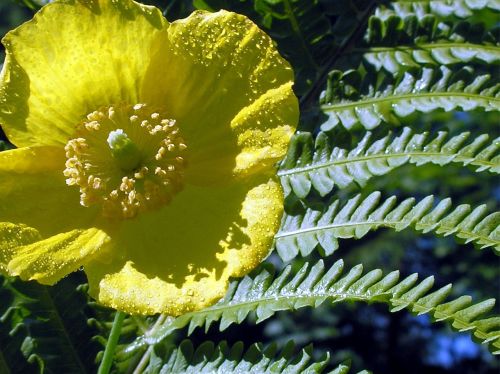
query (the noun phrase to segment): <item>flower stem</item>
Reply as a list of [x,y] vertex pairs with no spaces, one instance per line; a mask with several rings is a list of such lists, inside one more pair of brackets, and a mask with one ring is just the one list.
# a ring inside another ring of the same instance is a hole
[[115,316],[109,337],[107,342],[102,360],[98,370],[98,374],[108,374],[112,365],[114,353],[119,339],[120,334],[123,321],[126,315],[123,312],[117,311]]

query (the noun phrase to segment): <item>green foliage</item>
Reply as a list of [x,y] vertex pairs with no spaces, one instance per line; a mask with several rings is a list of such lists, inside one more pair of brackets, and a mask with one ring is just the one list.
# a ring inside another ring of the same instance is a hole
[[[82,273],[69,276],[52,287],[43,286],[34,282],[23,282],[17,279],[1,277],[0,297],[2,301],[0,308],[0,373],[95,373],[112,324],[113,311],[91,302],[87,294],[87,286],[82,283]],[[125,319],[121,334],[121,344],[115,358],[114,367],[122,372],[135,361],[141,352],[130,354],[124,350],[137,336],[147,330],[148,324],[145,318],[129,316]]]
[[482,24],[461,21],[454,23],[441,21],[439,17],[431,14],[426,14],[422,16],[411,14],[404,17],[394,15],[386,16],[371,16],[364,42],[343,57],[347,59],[362,58],[363,62],[367,68],[377,71],[383,68],[390,73],[395,74],[407,70],[417,70],[425,66],[452,65],[474,62],[482,62],[498,64],[500,53],[497,40],[496,31],[489,30]]
[[373,129],[384,122],[395,125],[400,125],[400,119],[408,116],[416,111],[426,113],[436,110],[450,111],[459,109],[469,111],[480,108],[486,111],[497,110],[500,104],[500,86],[498,74],[492,75],[487,69],[470,66],[464,66],[454,70],[444,66],[424,67],[415,74],[406,71],[400,76],[383,73],[363,73],[357,70],[339,71],[332,71],[329,75],[327,88],[322,101],[321,109],[329,116],[328,121],[321,126],[322,130],[327,131],[340,124],[349,130],[356,125],[361,125],[367,129]]
[[400,231],[410,226],[425,233],[433,231],[437,234],[446,235],[454,235],[468,242],[472,242],[483,248],[492,246],[500,254],[500,239],[498,227],[500,223],[500,212],[487,214],[487,208],[484,204],[473,209],[467,204],[460,204],[450,212],[452,204],[450,199],[444,199],[434,206],[434,196],[428,196],[416,204],[414,198],[408,198],[398,204],[395,196],[386,199],[380,205],[381,193],[377,191],[372,193],[364,199],[359,194],[342,205],[338,199],[334,201],[322,211],[307,209],[303,214],[286,215],[283,221],[282,227],[276,235],[276,247],[279,254],[286,262],[294,258],[299,254],[306,257],[319,243],[322,255],[329,256],[339,247],[338,238],[363,238],[369,231],[382,227],[388,227]]
[[[151,320],[141,316],[128,316],[124,319],[121,330],[119,342],[114,354],[113,365],[114,370],[118,372],[126,372],[128,368],[136,364],[140,359],[143,352],[141,350],[130,352],[126,349],[135,339],[139,335],[143,334],[148,330]],[[94,358],[97,365],[102,361],[104,347],[105,347],[112,327],[115,311],[104,307],[88,299],[88,303],[90,311],[87,317],[87,322],[94,333],[92,340],[99,344],[100,349]]]
[[446,0],[421,0],[413,1],[402,0],[392,2],[389,8],[382,7],[376,12],[379,14],[391,14],[393,13],[401,16],[405,16],[415,14],[421,17],[427,14],[434,14],[443,17],[453,16],[461,18],[467,18],[473,16],[476,11],[484,9],[500,11],[500,2],[497,0],[456,0],[452,1]]
[[447,65],[460,64],[464,62],[470,62],[473,60],[481,60],[487,63],[498,63],[500,59],[500,48],[491,46],[485,46],[470,44],[449,42],[451,43],[439,43],[424,45],[419,45],[415,47],[404,47],[390,48],[378,47],[370,48],[363,56],[366,63],[371,65],[376,71],[384,69],[391,73],[396,73],[404,69],[419,68],[420,64],[435,65]]
[[24,372],[57,373],[80,373],[93,372],[95,356],[98,351],[98,346],[92,341],[93,331],[87,327],[87,316],[83,311],[87,302],[87,298],[74,281],[66,280],[59,283],[53,287],[46,287],[33,282],[26,283],[12,278],[0,278],[1,283],[0,292],[1,303],[0,308],[0,359],[0,371],[17,373]]
[[[229,372],[315,372],[346,373],[351,369],[344,359],[352,357],[354,368],[376,366],[377,360],[349,350],[348,340],[339,339],[336,353],[321,345],[321,336],[311,332],[306,342],[285,342],[284,333],[277,339],[252,335],[259,326],[283,325],[283,315],[293,320],[305,309],[310,328],[315,310],[326,316],[329,326],[322,334],[340,334],[339,318],[360,304],[378,304],[394,313],[405,310],[415,315],[427,315],[435,330],[445,325],[456,331],[469,333],[473,340],[488,347],[492,353],[500,354],[500,319],[494,300],[483,296],[498,283],[500,244],[500,220],[497,177],[500,167],[498,118],[486,114],[500,109],[500,51],[498,21],[500,6],[499,0],[420,0],[416,1],[328,0],[150,0],[145,2],[159,6],[170,21],[186,16],[193,8],[215,11],[223,8],[247,15],[273,38],[283,56],[292,64],[296,75],[295,91],[301,101],[301,130],[294,136],[278,172],[286,197],[282,225],[275,238],[275,255],[248,276],[233,280],[225,297],[211,307],[174,318],[165,316],[150,318],[126,316],[113,363],[113,372],[180,373]],[[51,287],[0,277],[0,372],[86,373],[95,372],[112,325],[113,312],[90,301],[79,272]],[[1,26],[4,31],[20,23],[25,11],[43,6],[44,0],[16,0],[25,7],[14,8]],[[405,256],[424,257],[431,266],[416,270],[403,264]],[[456,267],[465,275],[447,286],[450,269]],[[231,332],[247,328],[245,343],[237,342]],[[400,328],[396,333],[411,341],[415,337]],[[1,133],[0,150],[12,148]],[[472,251],[472,245],[493,250]],[[294,347],[314,343],[298,351]],[[424,275],[420,282],[415,271]],[[398,372],[385,368],[379,372]],[[0,10],[9,9],[2,2]],[[422,242],[429,247],[424,253]],[[364,273],[363,268],[376,268]]]
[[22,5],[34,11],[38,10],[39,9],[44,5],[49,3],[50,0],[13,0]]
[[[190,340],[183,340],[178,346],[174,345],[161,349],[165,352],[153,352],[146,371],[150,373],[205,373],[291,373],[322,373],[329,360],[329,354],[324,355],[318,362],[311,362],[312,358],[312,345],[302,349],[299,353],[294,355],[295,345],[291,341],[279,352],[276,344],[272,344],[266,347],[259,343],[254,344],[245,351],[242,341],[230,346],[224,341],[216,345],[210,341],[205,342],[195,349]],[[337,368],[346,367],[341,365]]]
[[323,197],[331,192],[334,187],[345,188],[354,182],[364,187],[371,178],[386,174],[407,163],[419,165],[433,163],[443,166],[452,162],[475,167],[476,172],[487,171],[498,174],[500,170],[500,137],[490,142],[488,134],[483,134],[470,141],[470,132],[463,132],[448,139],[448,132],[440,131],[432,140],[428,139],[429,133],[414,134],[409,127],[405,127],[399,136],[395,136],[391,133],[373,142],[371,131],[366,133],[355,148],[349,150],[333,146],[334,142],[327,133],[321,131],[314,140],[310,133],[300,133],[295,135],[290,144],[287,156],[282,162],[278,173],[285,191],[285,195],[292,193],[303,199],[314,189]]
[[380,268],[363,274],[363,265],[357,265],[343,275],[343,261],[339,260],[330,269],[326,270],[322,261],[312,265],[306,263],[296,272],[292,271],[291,266],[287,266],[280,274],[275,275],[273,267],[267,266],[253,276],[248,276],[237,282],[233,282],[225,298],[215,305],[200,311],[189,313],[168,321],[153,333],[135,343],[135,349],[143,345],[159,342],[173,331],[189,325],[189,335],[197,328],[205,326],[205,332],[214,321],[218,321],[221,332],[234,323],[240,323],[253,311],[256,315],[258,324],[274,315],[277,311],[294,310],[308,306],[317,308],[324,303],[330,304],[348,301],[370,303],[379,302],[389,305],[392,313],[405,309],[417,314],[430,313],[436,322],[446,321],[455,329],[461,331],[471,331],[476,339],[481,343],[490,344],[490,350],[497,352],[500,348],[500,317],[481,318],[481,316],[491,310],[495,302],[493,298],[473,305],[469,296],[464,296],[445,302],[451,291],[451,284],[430,293],[434,283],[434,277],[429,277],[418,283],[418,274],[412,274],[399,281],[399,271],[394,271],[384,276]]

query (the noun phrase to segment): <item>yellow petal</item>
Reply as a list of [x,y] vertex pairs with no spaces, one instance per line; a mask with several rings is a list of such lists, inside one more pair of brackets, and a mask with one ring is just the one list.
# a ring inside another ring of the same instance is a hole
[[0,271],[12,275],[19,275],[24,279],[35,279],[42,283],[51,284],[79,267],[99,250],[104,244],[108,237],[103,231],[93,227],[98,221],[98,209],[80,207],[78,191],[66,185],[63,173],[65,159],[64,150],[58,147],[45,146],[43,147],[23,148],[0,152]]
[[50,3],[35,15],[34,19],[7,34],[3,40],[7,56],[0,78],[0,122],[9,139],[17,146],[46,145],[64,144],[73,133],[74,126],[87,114],[102,106],[126,102],[133,104],[138,102],[140,87],[151,56],[152,43],[158,36],[160,31],[167,23],[157,8],[141,5],[129,0],[114,1],[106,0],[63,0]]
[[[165,30],[163,39],[158,42],[157,51],[144,82],[143,94],[144,100],[156,105],[165,105],[171,117],[176,119],[188,146],[189,158],[188,180],[193,183],[204,184],[230,180],[233,175],[247,175],[270,167],[273,163],[284,155],[288,141],[298,122],[298,104],[292,90],[293,74],[289,64],[279,55],[271,39],[246,17],[225,11],[215,13],[195,12],[188,18],[174,22]],[[279,140],[275,143],[259,134],[266,130],[272,132],[271,137]],[[257,135],[251,145],[243,133]],[[245,155],[237,158],[242,151]]]
[[99,209],[82,207],[79,203],[79,194],[77,189],[67,186],[63,174],[65,159],[64,150],[57,147],[44,147],[23,148],[0,152],[0,222],[9,222],[17,224],[23,224],[38,231],[42,237],[47,237],[77,228],[87,228],[93,225]]
[[171,315],[178,315],[210,305],[223,296],[226,291],[230,276],[241,276],[251,270],[266,257],[271,247],[273,236],[279,225],[282,211],[282,194],[279,184],[272,180],[254,186],[236,185],[214,188],[189,186],[177,196],[170,205],[157,212],[142,215],[133,221],[125,222],[121,233],[115,239],[116,257],[112,259],[103,257],[102,261],[98,258],[85,266],[91,288],[90,293],[103,304],[134,314],[145,314],[164,313]]
[[10,261],[15,253],[15,248],[41,240],[41,237],[38,231],[24,225],[18,225],[6,222],[0,222],[0,274],[8,275],[7,269],[7,265]]
[[231,127],[237,135],[237,142],[240,153],[236,156],[235,174],[244,176],[259,173],[264,173],[272,168],[285,154],[291,137],[295,130],[295,126],[298,116],[298,109],[297,100],[291,88],[291,83],[287,83],[277,88],[269,91],[250,105],[241,110],[231,123]]
[[7,267],[8,273],[12,275],[17,275],[26,280],[36,280],[40,283],[45,284],[52,284],[56,282],[67,274],[76,270],[85,262],[89,261],[104,245],[110,239],[105,232],[95,228],[84,230],[74,230],[47,238],[25,246],[16,248]]

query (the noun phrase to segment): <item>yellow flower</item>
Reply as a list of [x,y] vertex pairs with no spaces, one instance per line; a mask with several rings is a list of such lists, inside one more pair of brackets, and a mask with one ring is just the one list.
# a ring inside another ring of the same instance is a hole
[[225,294],[229,278],[244,275],[266,257],[281,218],[283,197],[274,175],[274,164],[283,156],[298,119],[298,103],[292,91],[293,73],[288,63],[281,58],[269,38],[244,16],[224,11],[215,13],[195,12],[188,18],[168,24],[158,9],[126,0],[58,0],[44,7],[32,20],[7,34],[3,41],[7,55],[0,78],[0,123],[9,140],[19,149],[0,152],[0,272],[50,285],[82,265],[88,277],[91,295],[104,304],[129,313],[178,315],[210,305]]

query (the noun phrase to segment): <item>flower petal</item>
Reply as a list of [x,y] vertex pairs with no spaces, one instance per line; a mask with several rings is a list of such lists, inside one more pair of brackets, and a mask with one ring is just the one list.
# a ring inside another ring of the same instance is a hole
[[102,0],[81,1],[75,0],[63,0],[50,3],[35,15],[33,19],[7,34],[3,41],[6,48],[7,57],[0,77],[0,122],[10,141],[19,146],[64,144],[73,133],[74,126],[87,114],[105,105],[127,102],[133,104],[138,102],[139,88],[149,63],[151,45],[167,22],[157,8],[141,5],[129,0],[116,1]]
[[99,262],[99,258],[85,266],[91,288],[90,293],[103,304],[134,314],[145,314],[164,313],[171,315],[178,315],[210,305],[223,296],[226,291],[230,277],[243,275],[252,269],[268,255],[274,234],[279,225],[282,209],[282,192],[278,183],[270,180],[254,186],[235,185],[215,188],[189,186],[177,196],[170,205],[157,212],[138,217],[137,222],[125,224],[114,245],[118,256],[113,259],[106,258]]
[[24,279],[35,279],[42,283],[51,284],[70,272],[77,269],[103,246],[109,236],[94,226],[98,221],[98,209],[80,207],[78,191],[66,185],[62,172],[65,159],[64,152],[60,147],[42,147],[24,148],[0,152],[0,239],[0,272],[12,275],[19,275]]
[[24,225],[18,225],[6,222],[0,222],[0,274],[8,275],[7,266],[16,252],[16,248],[38,241],[42,239],[38,231]]
[[101,249],[109,239],[106,233],[96,228],[92,228],[85,230],[76,230],[56,235],[40,241],[21,247],[16,248],[11,256],[12,258],[7,266],[8,273],[12,275],[17,275],[26,280],[36,280],[40,283],[45,284],[53,284],[66,275],[76,270],[86,262]]
[[66,185],[63,173],[65,160],[64,150],[58,147],[47,147],[23,148],[0,152],[0,222],[9,222],[17,224],[23,224],[36,230],[45,238],[63,232],[79,228],[87,228],[93,226],[99,211],[95,208],[84,208],[79,203],[79,195],[78,190]]
[[[157,54],[153,57],[151,66],[144,81],[143,96],[145,101],[158,105],[165,105],[172,118],[176,119],[188,146],[189,160],[188,180],[193,183],[204,184],[229,180],[232,176],[253,174],[258,169],[268,169],[275,161],[284,156],[287,144],[298,122],[298,103],[292,91],[293,73],[289,64],[279,55],[270,38],[245,16],[225,11],[215,13],[195,12],[186,19],[175,21],[165,30],[163,39],[158,41]],[[251,146],[249,140],[242,140],[250,133],[258,135],[266,131],[273,133],[272,138],[280,141],[274,142],[262,136],[255,137]],[[237,160],[240,151],[246,154]]]
[[[291,88],[291,83],[287,83],[279,87],[268,91],[251,104],[240,111],[231,123],[231,127],[237,135],[237,142],[240,152],[237,156],[234,171],[237,175],[251,175],[257,173],[262,173],[271,169],[285,154],[291,137],[295,130],[295,123],[298,116],[297,100]],[[278,126],[269,125],[277,122]]]

